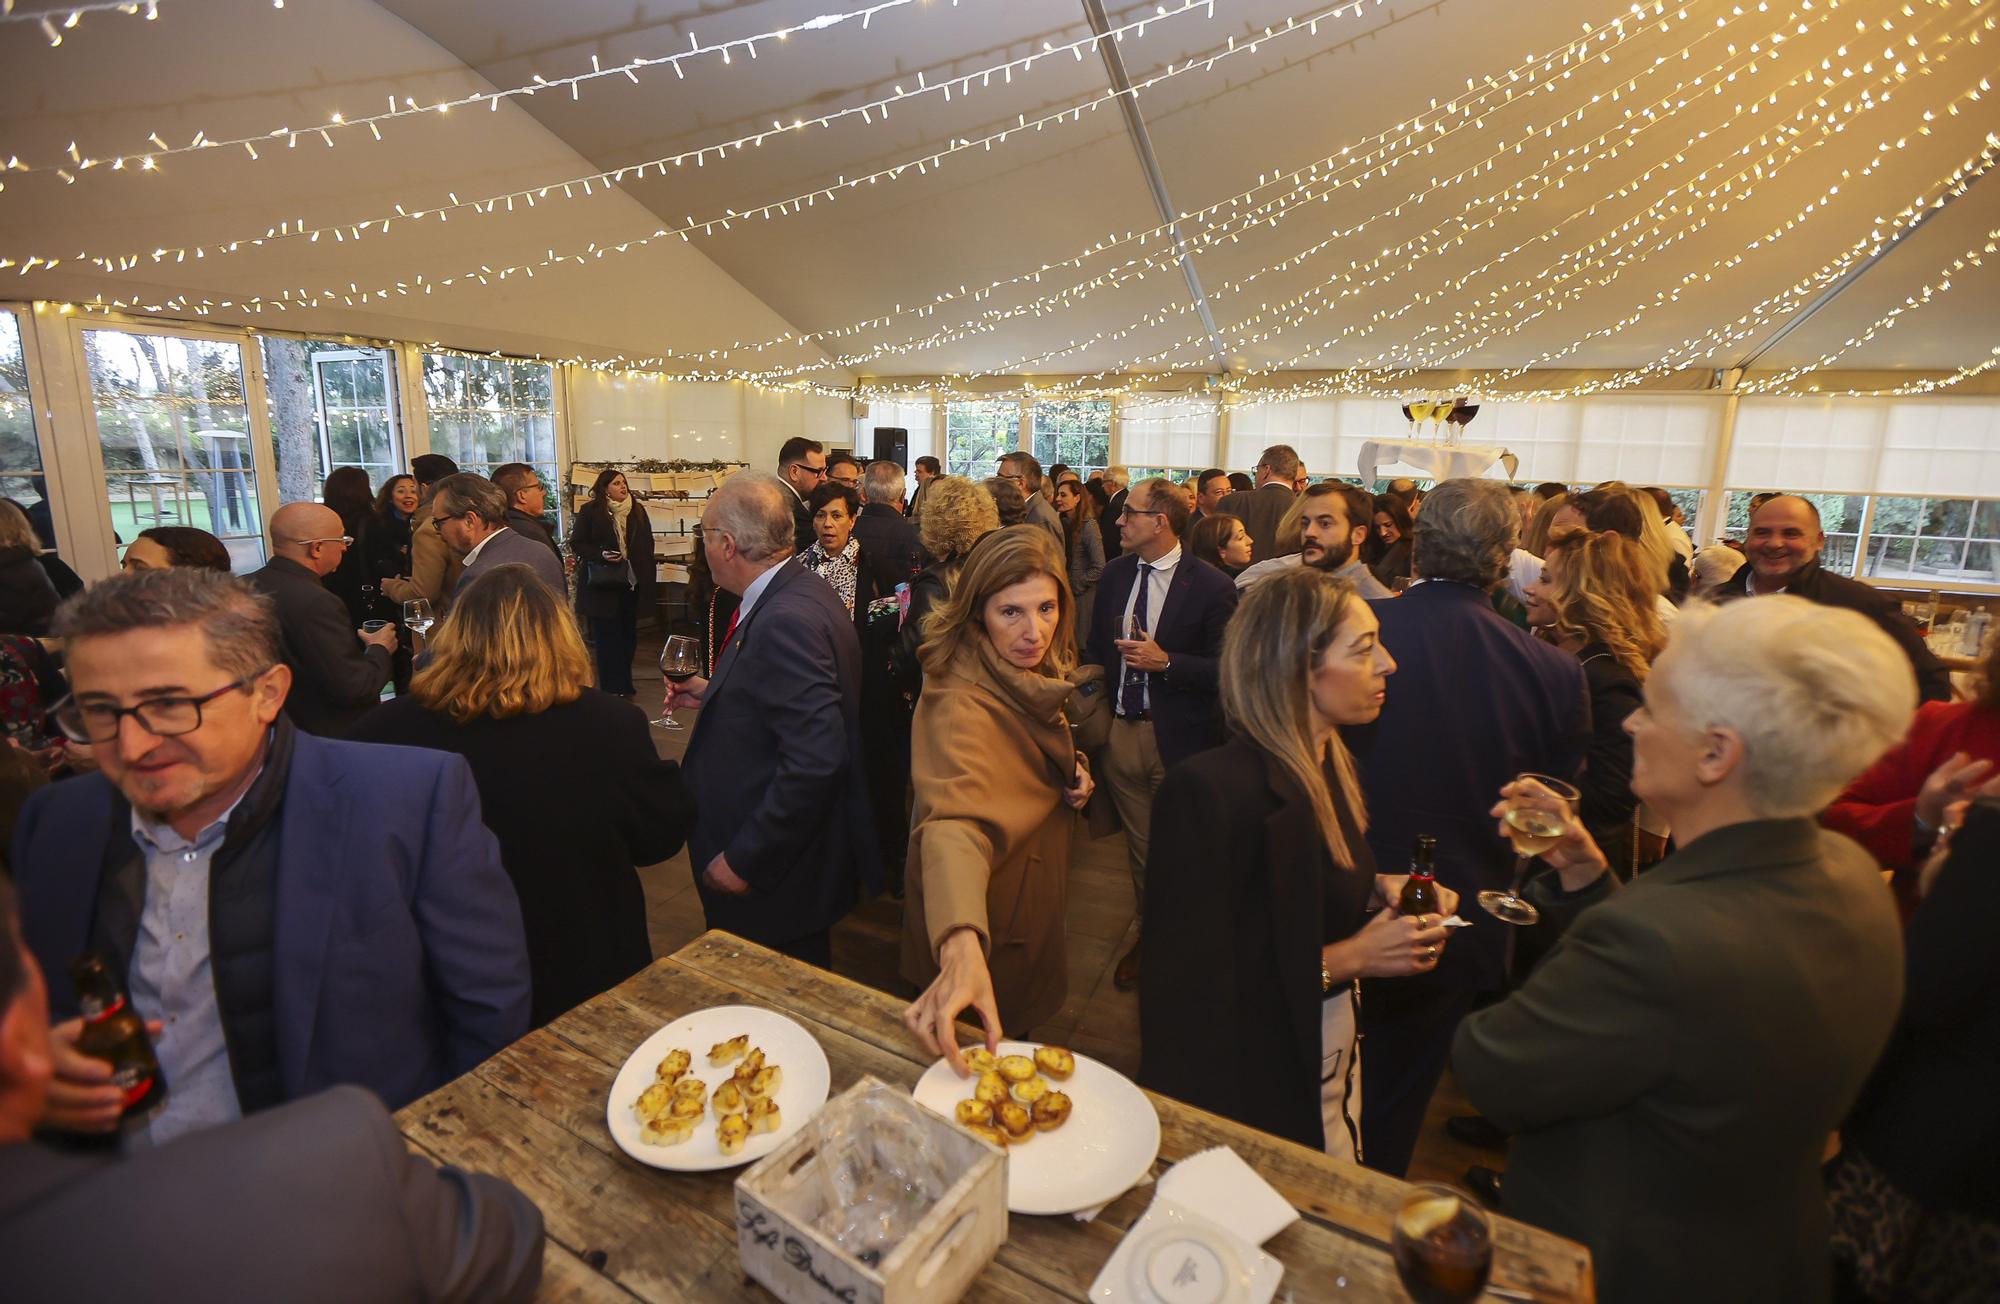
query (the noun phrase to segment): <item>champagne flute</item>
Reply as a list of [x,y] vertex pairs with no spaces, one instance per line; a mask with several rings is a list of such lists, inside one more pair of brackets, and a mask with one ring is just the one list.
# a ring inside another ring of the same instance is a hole
[[402,605],[403,623],[421,638],[435,625],[435,617],[428,599],[419,598],[405,601]]
[[[675,683],[680,683],[699,673],[701,666],[700,648],[696,639],[686,635],[671,635],[665,640],[659,662],[664,678]],[[675,718],[674,710],[669,709],[653,725],[667,730],[680,731],[685,728]]]
[[1573,786],[1549,776],[1529,772],[1518,775],[1514,783],[1528,785],[1530,790],[1517,793],[1510,798],[1502,819],[1517,856],[1511,888],[1505,892],[1488,889],[1477,894],[1480,906],[1501,921],[1518,925],[1530,925],[1540,920],[1539,910],[1521,895],[1530,862],[1562,841],[1576,817],[1580,794]]

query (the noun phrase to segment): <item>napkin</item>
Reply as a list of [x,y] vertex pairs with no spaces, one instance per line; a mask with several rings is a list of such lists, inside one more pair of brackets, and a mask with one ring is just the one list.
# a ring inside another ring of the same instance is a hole
[[1299,1218],[1298,1212],[1229,1147],[1216,1147],[1182,1160],[1159,1178],[1156,1199],[1166,1199],[1230,1231],[1252,1246],[1263,1244]]

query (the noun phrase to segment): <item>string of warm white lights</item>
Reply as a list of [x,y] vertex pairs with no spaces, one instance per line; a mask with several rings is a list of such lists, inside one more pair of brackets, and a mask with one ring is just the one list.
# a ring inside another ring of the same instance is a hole
[[[1358,289],[1372,288],[1425,261],[1428,256],[1463,240],[1464,220],[1472,214],[1485,213],[1487,218],[1479,225],[1494,226],[1491,210],[1498,208],[1517,208],[1542,193],[1566,183],[1571,174],[1579,170],[1575,164],[1565,163],[1560,173],[1552,173],[1547,164],[1530,165],[1526,180],[1505,189],[1498,195],[1481,195],[1468,200],[1457,214],[1451,215],[1422,235],[1386,250],[1366,262],[1350,262],[1348,269],[1367,271],[1393,261],[1396,268],[1386,275],[1362,282]],[[1464,276],[1453,278],[1397,309],[1378,312],[1370,324],[1399,317],[1415,306],[1460,293],[1473,277],[1505,262],[1515,252],[1529,244],[1545,243],[1572,221],[1596,212],[1597,202],[1584,209],[1580,209],[1531,240],[1506,252]],[[1626,109],[1626,139],[1609,150],[1598,149],[1611,133],[1602,133],[1592,140],[1557,154],[1557,161],[1577,154],[1588,160],[1580,170],[1585,171],[1615,156],[1655,122],[1651,116],[1661,103],[1657,101],[1643,109]],[[1205,329],[1194,331],[1155,354],[1111,364],[1093,375],[1098,376],[1148,367],[1188,346],[1203,343],[1207,338]],[[1625,198],[1639,191],[1655,173],[1664,172],[1672,162],[1679,162],[1694,141],[1684,141],[1680,145],[1667,147],[1662,162],[1651,167],[1636,180],[1616,186],[1611,195],[1602,196],[1598,202],[1614,197]],[[1065,348],[996,363],[979,371],[953,376],[954,380],[975,379],[988,375],[1012,373],[1074,350]],[[1465,177],[1476,175],[1487,164],[1483,160],[1455,175],[1435,179],[1408,202],[1414,202],[1439,191],[1458,193],[1459,184]],[[1596,245],[1617,237],[1649,214],[1641,213],[1598,241],[1564,257],[1589,256]],[[1716,163],[1686,184],[1669,191],[1655,202],[1655,208],[1676,195],[1694,188],[1722,165]],[[1343,272],[1277,308],[1281,310],[1309,300],[1323,287],[1349,280]],[[1142,324],[1154,324],[1191,310],[1191,306],[1183,301],[1175,308],[1148,313]],[[1723,188],[1733,186],[1737,180],[1757,169],[1770,167],[1775,154],[1746,165],[1742,171],[1723,183]],[[1239,347],[1284,333],[1282,328],[1253,333],[1234,341]],[[1209,297],[1213,301],[1222,301],[1237,286],[1223,281]],[[1817,71],[1808,69],[1794,76],[1787,85],[1819,79]],[[1753,146],[1768,143],[1771,133],[1767,132],[1763,138],[1737,151],[1731,158],[1748,157]],[[1357,228],[1347,228],[1303,253],[1310,254]],[[1840,77],[1828,76],[1818,102],[1824,105],[1825,97]],[[1451,236],[1437,249],[1431,248],[1431,237],[1443,231]],[[1296,325],[1320,309],[1313,310],[1286,321],[1284,329]],[[1843,127],[1821,122],[1821,139]],[[1300,360],[1295,357],[1248,374],[1277,369]],[[1953,37],[1949,32],[1932,42],[1947,50]],[[1714,85],[1721,86],[1736,80],[1733,74],[1713,77]],[[1114,340],[1129,332],[1129,328],[1098,334]],[[1249,319],[1248,325],[1254,325],[1271,311],[1268,307]],[[1301,254],[1274,265],[1284,267],[1303,261]],[[1524,194],[1522,188],[1525,183],[1540,183],[1535,189]],[[1244,324],[1225,328],[1225,333],[1242,330]],[[1241,280],[1246,282],[1270,269],[1266,268]],[[1760,56],[1754,48],[1745,56],[1753,60]],[[1316,341],[1314,351],[1334,341]],[[1891,72],[1879,80],[1885,83],[1895,79]],[[1684,84],[1675,91],[1678,96],[1687,90],[1689,84]],[[1714,200],[1714,192],[1701,197],[1704,202]],[[1621,89],[1628,89],[1635,84],[1628,80]],[[1658,234],[1660,228],[1656,226],[1650,234]],[[1509,152],[1504,144],[1499,153]],[[1643,120],[1633,127],[1634,118]],[[1351,328],[1341,335],[1353,333]]]
[[[36,23],[52,49],[64,44],[64,33],[75,29],[86,14],[116,13],[128,16],[143,16],[147,21],[158,20],[160,0],[96,0],[90,3],[73,4],[52,9],[23,12],[16,12],[14,0],[0,0],[0,24],[15,23]],[[285,0],[272,0],[274,8],[283,8]]]
[[[1135,97],[1154,86],[1197,68],[1206,72],[1232,56],[1255,53],[1265,43],[1298,32],[1316,31],[1319,23],[1358,14],[1384,0],[1345,0],[1305,18],[1291,18],[1240,44],[1236,38],[1121,89],[1113,89],[1032,119],[1020,114],[1015,125],[975,138],[960,138],[918,157],[819,187],[747,210],[727,209],[724,216],[703,220],[689,217],[685,223],[612,244],[589,243],[581,252],[558,254],[551,249],[543,259],[496,268],[486,265],[441,279],[424,276],[365,289],[351,281],[345,291],[333,286],[316,291],[305,288],[226,301],[201,301],[207,306],[263,312],[266,308],[317,307],[333,301],[351,307],[472,279],[484,284],[572,262],[583,264],[675,237],[688,241],[696,231],[730,230],[736,222],[796,215],[824,200],[832,203],[842,191],[898,179],[913,167],[921,176],[942,166],[944,159],[975,148],[989,149],[1020,133],[1073,121],[1129,95]],[[628,175],[641,176],[645,169],[693,157],[702,166],[700,154],[738,147],[732,143],[532,188],[465,202],[452,195],[446,206],[400,212],[394,217],[326,227],[298,227],[288,221],[258,237],[244,237],[217,244],[112,256],[85,253],[53,259],[39,254],[0,258],[0,267],[50,268],[68,261],[84,261],[107,273],[130,270],[145,260],[178,262],[224,255],[303,235],[313,244],[329,232],[342,243],[370,232],[385,233],[396,218],[447,220],[452,212],[495,213],[503,203],[510,213],[517,199],[532,207],[537,197],[561,190],[565,199],[595,193],[593,182],[608,187]],[[159,305],[118,299],[104,301],[108,306],[153,311],[181,311],[201,306],[182,295]],[[1079,47],[1102,38],[1095,37],[1050,49],[1081,54]],[[1187,8],[1204,6],[1208,0],[1185,0]],[[968,74],[963,80],[977,80],[985,74]],[[1048,50],[1031,58],[1050,57]]]
[[[820,14],[801,22],[750,36],[703,44],[689,34],[689,49],[668,55],[639,57],[609,66],[593,54],[591,71],[550,79],[536,74],[525,84],[419,104],[412,96],[389,96],[387,111],[350,117],[336,111],[323,123],[296,127],[288,125],[245,136],[212,138],[200,131],[184,146],[170,146],[156,133],[148,133],[154,147],[99,158],[84,155],[71,146],[69,163],[24,164],[14,159],[7,166],[17,172],[54,171],[72,180],[76,174],[102,166],[120,172],[129,165],[145,171],[155,170],[160,159],[221,148],[244,148],[255,161],[260,146],[268,148],[273,141],[295,144],[297,137],[317,135],[330,147],[337,135],[365,127],[378,142],[382,125],[407,118],[448,115],[452,110],[486,105],[490,112],[509,99],[530,98],[543,92],[569,90],[572,100],[580,99],[580,88],[599,79],[622,76],[637,85],[640,72],[666,67],[685,80],[684,64],[714,57],[726,65],[732,63],[732,50],[758,59],[757,44],[777,45],[800,33],[823,31],[857,21],[865,31],[876,14],[929,0],[878,0],[864,9]],[[1194,0],[1190,8],[1212,7],[1214,0]],[[125,9],[138,7],[120,3],[99,7]]]

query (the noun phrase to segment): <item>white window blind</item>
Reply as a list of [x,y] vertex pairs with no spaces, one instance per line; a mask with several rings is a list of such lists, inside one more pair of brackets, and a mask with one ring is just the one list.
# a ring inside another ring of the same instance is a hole
[[1127,466],[1165,466],[1204,468],[1215,463],[1217,451],[1218,409],[1214,402],[1176,395],[1138,394],[1118,400],[1114,407],[1116,440],[1113,456]]

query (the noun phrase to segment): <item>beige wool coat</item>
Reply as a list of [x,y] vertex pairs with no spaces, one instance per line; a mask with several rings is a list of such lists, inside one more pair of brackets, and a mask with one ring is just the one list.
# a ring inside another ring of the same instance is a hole
[[914,805],[908,850],[901,973],[923,988],[939,973],[938,947],[954,928],[972,926],[983,939],[1003,1028],[1010,1037],[1030,1030],[1056,1013],[1066,996],[1065,915],[1069,864],[1080,818],[1062,799],[1079,765],[1062,705],[1072,688],[1068,681],[1021,670],[1005,661],[986,638],[976,637],[941,672],[928,675],[913,721]]

